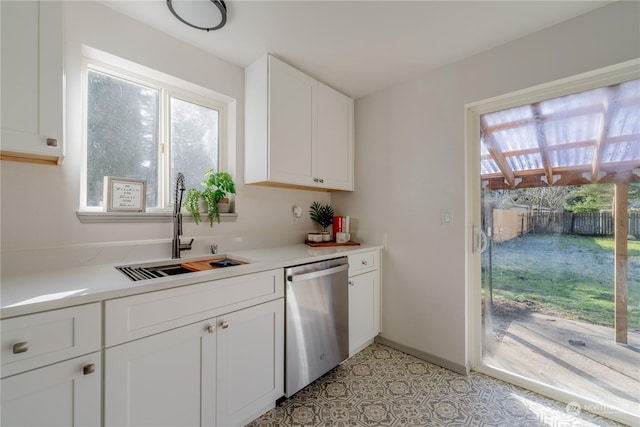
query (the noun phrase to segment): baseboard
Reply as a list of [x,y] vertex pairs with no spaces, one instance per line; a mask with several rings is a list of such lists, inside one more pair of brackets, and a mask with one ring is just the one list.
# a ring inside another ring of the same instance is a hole
[[406,353],[426,361],[463,375],[468,375],[470,370],[468,366],[464,365],[460,365],[433,355],[393,341],[379,335],[374,338],[374,341],[387,346]]

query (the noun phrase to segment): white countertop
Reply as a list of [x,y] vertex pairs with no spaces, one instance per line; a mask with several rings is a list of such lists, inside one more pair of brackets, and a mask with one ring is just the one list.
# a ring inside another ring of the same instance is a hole
[[[247,274],[327,259],[332,257],[382,249],[382,247],[369,245],[316,248],[301,244],[287,246],[229,252],[223,255],[248,260],[249,264],[233,267],[140,281],[132,281],[113,267],[128,263],[108,264],[55,269],[46,272],[18,274],[2,278],[0,290],[0,318],[4,318],[127,296],[135,294],[154,291]],[[216,255],[195,257],[183,257],[179,262],[195,261],[215,257]],[[159,259],[148,262],[170,262],[179,260]]]

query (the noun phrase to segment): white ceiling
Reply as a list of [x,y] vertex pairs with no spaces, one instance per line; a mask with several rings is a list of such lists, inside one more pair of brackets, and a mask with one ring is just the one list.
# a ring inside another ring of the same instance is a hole
[[311,1],[227,0],[228,24],[220,30],[208,32],[191,28],[180,22],[171,14],[164,0],[128,1],[104,0],[104,5],[204,50],[243,68],[268,52],[348,95],[357,98],[421,75],[428,71],[484,51],[606,5],[612,1],[425,1],[343,1]]

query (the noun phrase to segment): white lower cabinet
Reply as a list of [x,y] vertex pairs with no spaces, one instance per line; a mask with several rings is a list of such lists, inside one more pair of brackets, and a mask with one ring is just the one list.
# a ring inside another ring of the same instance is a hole
[[99,303],[85,305],[4,319],[0,321],[1,362],[0,367],[1,412],[0,423],[3,427],[18,426],[99,426],[101,418],[101,309]]
[[349,341],[350,355],[356,353],[369,343],[379,332],[379,294],[378,272],[371,272],[349,278]]
[[5,378],[0,381],[0,387],[2,391],[1,406],[1,423],[2,427],[25,426],[99,426],[101,417],[101,373],[100,352],[79,357]]
[[371,343],[380,331],[380,289],[379,250],[349,256],[349,355],[353,355]]
[[109,348],[105,349],[105,426],[236,426],[243,425],[265,412],[283,394],[284,336],[284,299],[276,300]]
[[[105,426],[186,426],[215,425],[215,374],[216,342],[215,319],[210,321],[197,323],[111,348],[105,350]],[[211,326],[211,332],[207,329]]]
[[217,345],[217,426],[243,426],[274,406],[275,401],[284,395],[284,298],[222,316],[218,330]]

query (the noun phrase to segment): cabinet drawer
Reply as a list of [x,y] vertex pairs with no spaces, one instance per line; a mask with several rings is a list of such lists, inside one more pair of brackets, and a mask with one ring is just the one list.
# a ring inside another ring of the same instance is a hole
[[101,345],[101,315],[99,303],[86,305],[0,320],[2,368],[1,377],[3,378],[21,372],[99,350]]
[[264,272],[208,282],[111,300],[105,302],[105,346],[111,346],[196,322],[284,296],[284,274],[282,268]]
[[100,426],[101,412],[101,352],[96,352],[43,367],[0,380],[1,394],[1,426],[60,426],[77,427]]
[[379,251],[372,251],[370,252],[348,255],[349,265],[349,276],[362,273],[367,271],[371,271],[379,268]]

